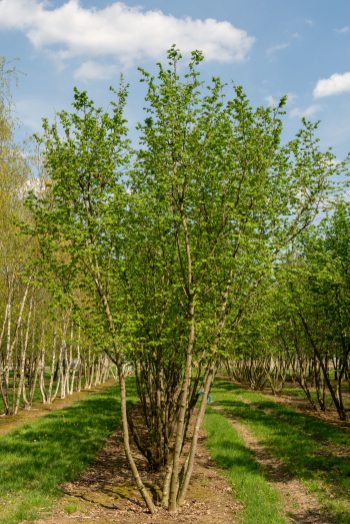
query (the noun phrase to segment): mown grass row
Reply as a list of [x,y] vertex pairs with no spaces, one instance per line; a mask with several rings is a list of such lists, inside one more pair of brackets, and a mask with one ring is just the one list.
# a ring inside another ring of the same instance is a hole
[[[60,485],[72,479],[91,462],[119,421],[119,405],[115,388],[109,388],[67,408],[52,413],[20,428],[0,439],[0,524],[7,524],[34,520],[45,510],[49,509],[61,494]],[[305,483],[309,489],[318,493],[339,524],[350,524],[350,462],[337,451],[350,445],[350,434],[343,430],[284,406],[279,405],[258,393],[246,391],[221,380],[213,389],[214,401],[223,407],[227,415],[233,415],[249,426],[258,439],[274,454],[282,459],[291,473]],[[236,517],[243,524],[284,524],[283,502],[264,477],[252,454],[224,415],[209,408],[205,421],[211,454],[218,464],[226,473],[234,489],[234,496],[242,503],[243,509]]]
[[[283,387],[282,395],[288,395],[294,397],[300,398],[308,402],[307,398],[304,392],[300,387],[296,386],[292,386],[291,384],[288,384]],[[343,385],[343,399],[346,409],[350,409],[350,398],[349,400],[350,387],[347,385]],[[327,411],[333,407],[335,414],[336,414],[333,401],[330,393],[326,392],[325,398]],[[316,388],[310,387],[309,389],[311,397],[317,406],[318,405]],[[336,385],[334,381],[332,381],[335,389],[336,389]]]
[[59,487],[62,483],[71,480],[93,460],[97,452],[103,445],[108,436],[114,431],[119,421],[120,409],[115,386],[91,396],[67,408],[53,412],[8,434],[0,439],[0,524],[14,524],[23,520],[30,521],[38,517],[43,510],[48,510],[62,493]]
[[350,524],[350,462],[346,452],[350,447],[350,433],[346,430],[300,412],[289,407],[280,405],[258,393],[242,389],[228,382],[218,381],[213,391],[214,400],[222,406],[227,414],[238,418],[250,428],[259,441],[269,449],[272,454],[282,459],[291,475],[302,481],[310,491],[317,494],[321,503],[338,524]]
[[205,418],[205,426],[208,436],[207,443],[212,457],[225,473],[233,488],[235,498],[242,503],[242,511],[235,515],[235,521],[241,524],[287,524],[283,512],[283,503],[280,496],[268,483],[264,477],[250,450],[246,448],[243,441],[227,419],[221,414],[209,409]]
[[[60,485],[72,479],[92,461],[108,436],[118,424],[120,412],[115,388],[110,388],[98,394],[94,394],[67,408],[53,412],[31,423],[23,425],[0,440],[0,524],[14,524],[24,520],[31,521],[39,517],[44,511],[48,511],[61,495]],[[281,516],[281,505],[277,495],[268,485],[262,476],[250,452],[243,445],[227,420],[222,416],[212,412],[207,417],[206,422],[210,434],[210,427],[221,428],[218,439],[217,434],[211,433],[210,444],[218,450],[217,459],[222,453],[222,459],[226,465],[231,460],[235,442],[239,443],[231,473],[231,479],[236,479],[241,502],[254,501],[244,512],[245,524],[285,524],[284,520]],[[129,380],[129,392],[133,393],[132,388],[133,382]],[[257,519],[257,507],[259,507],[259,519]]]

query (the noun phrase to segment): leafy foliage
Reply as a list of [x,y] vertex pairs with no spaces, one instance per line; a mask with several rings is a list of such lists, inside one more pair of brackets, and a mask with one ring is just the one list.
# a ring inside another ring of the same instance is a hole
[[[265,278],[271,274],[273,265],[313,220],[329,188],[329,178],[339,170],[330,151],[322,152],[315,137],[317,126],[305,121],[299,133],[290,142],[282,143],[285,97],[276,108],[252,108],[241,86],[230,91],[217,77],[205,86],[198,71],[203,55],[195,50],[185,72],[180,74],[181,55],[174,45],[169,51],[167,65],[158,64],[158,75],[154,77],[141,69],[141,79],[147,87],[144,122],[138,124],[139,148],[131,151],[123,112],[126,100],[126,89],[122,83],[109,112],[96,107],[85,92],[74,91],[73,113],[60,112],[54,125],[44,121],[44,135],[38,139],[44,150],[44,163],[47,177],[46,190],[31,197],[30,206],[34,219],[33,233],[40,241],[43,273],[55,275],[56,293],[68,294],[76,305],[89,304],[89,317],[106,350],[116,363],[120,380],[125,449],[137,483],[151,512],[155,508],[133,462],[128,441],[130,429],[137,444],[153,468],[164,471],[163,504],[173,511],[182,504],[192,470],[196,443],[210,388],[220,361],[227,354],[227,341],[235,337],[236,329]],[[140,439],[130,414],[127,421],[124,372],[126,364],[132,364],[135,371],[143,421],[149,437],[145,443]],[[204,394],[191,437],[191,448],[181,472],[180,464],[191,418],[200,392]]]

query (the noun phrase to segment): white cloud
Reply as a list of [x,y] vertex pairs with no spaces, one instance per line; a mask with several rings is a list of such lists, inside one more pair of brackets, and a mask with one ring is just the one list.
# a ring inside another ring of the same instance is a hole
[[288,92],[287,95],[287,104],[293,104],[296,99],[298,98],[297,94],[296,94],[292,92]]
[[317,98],[334,95],[346,92],[350,92],[350,71],[342,74],[333,74],[328,78],[319,80],[316,85],[313,92],[314,97]]
[[268,95],[270,96],[265,97],[265,99],[270,106],[272,107],[276,107],[278,103],[278,99],[274,98],[272,95]]
[[74,57],[85,56],[89,57],[108,56],[114,57],[124,64],[128,65],[144,57],[159,58],[174,43],[185,53],[201,48],[208,60],[226,61],[244,61],[255,40],[246,31],[237,28],[227,21],[219,21],[210,18],[206,19],[179,18],[165,14],[159,10],[146,10],[139,7],[130,7],[121,2],[114,2],[103,8],[86,8],[80,5],[79,0],[69,0],[57,8],[49,9],[46,1],[36,0],[0,0],[0,29],[16,29],[22,31],[36,48],[54,50],[62,60]]
[[336,32],[342,34],[350,32],[350,26],[344,26],[344,27],[337,29],[336,28]]
[[284,42],[286,43],[282,43],[274,45],[275,46],[270,47],[266,50],[266,54],[269,56],[270,56],[276,53],[289,47],[290,47],[290,43],[288,42]]
[[101,64],[95,61],[87,61],[82,63],[76,71],[75,70],[74,77],[78,80],[86,81],[95,80],[107,80],[114,76],[117,72],[117,68],[113,65],[109,65]]
[[323,109],[320,105],[310,105],[310,106],[304,109],[303,109],[296,107],[291,110],[289,114],[293,118],[310,118],[317,113]]

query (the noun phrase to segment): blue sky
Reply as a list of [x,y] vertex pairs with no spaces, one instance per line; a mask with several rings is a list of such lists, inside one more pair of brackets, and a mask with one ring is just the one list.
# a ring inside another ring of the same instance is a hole
[[104,105],[109,97],[108,86],[117,84],[120,72],[124,73],[131,86],[127,115],[132,125],[143,116],[141,112],[144,88],[138,81],[137,65],[151,70],[157,60],[164,58],[165,51],[174,42],[185,52],[195,48],[202,48],[208,58],[202,68],[204,76],[220,75],[224,80],[242,84],[254,104],[271,104],[283,94],[289,94],[288,113],[286,120],[286,136],[290,136],[298,127],[301,116],[322,120],[319,135],[323,146],[331,146],[339,159],[343,158],[350,149],[350,0],[202,0],[172,1],[152,0],[116,2],[112,0],[0,0],[0,54],[10,61],[18,57],[19,84],[14,93],[17,115],[22,123],[21,136],[40,130],[40,123],[43,116],[53,117],[55,111],[69,107],[74,85],[86,89],[98,103]]

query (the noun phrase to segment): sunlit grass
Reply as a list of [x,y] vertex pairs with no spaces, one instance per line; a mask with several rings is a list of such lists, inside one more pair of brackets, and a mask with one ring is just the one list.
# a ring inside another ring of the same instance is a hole
[[[282,395],[283,394],[294,396],[299,398],[303,398],[307,402],[307,398],[303,390],[299,387],[288,384],[283,387]],[[350,400],[347,396],[350,392],[350,388],[346,383],[343,387],[343,401],[346,409],[350,409]],[[326,393],[326,407],[328,411],[331,407],[335,410],[331,395],[330,393]],[[310,387],[309,389],[311,397],[317,406],[318,405],[317,400],[317,395],[315,387]],[[333,380],[334,387],[336,390],[336,385]]]
[[272,454],[282,459],[290,473],[303,482],[308,489],[318,495],[321,503],[333,516],[338,524],[350,524],[350,462],[348,457],[342,456],[341,449],[348,450],[350,445],[350,433],[344,429],[307,415],[289,407],[278,404],[259,393],[245,390],[223,381],[218,381],[213,391],[214,400],[222,406],[227,414],[231,414],[247,425],[262,444],[269,448]]
[[235,515],[236,521],[242,524],[283,524],[287,522],[283,516],[282,503],[280,496],[268,483],[264,477],[250,450],[246,448],[242,440],[230,423],[224,416],[209,409],[205,418],[205,425],[208,435],[208,445],[211,455],[215,461],[223,470],[232,485],[235,498],[242,503],[242,511]]
[[50,508],[55,500],[62,494],[59,486],[64,482],[71,480],[94,459],[95,455],[118,424],[120,411],[116,388],[113,387],[91,396],[67,408],[53,412],[2,437],[0,441],[0,524],[14,524],[23,520],[30,521],[38,517],[41,512]]

